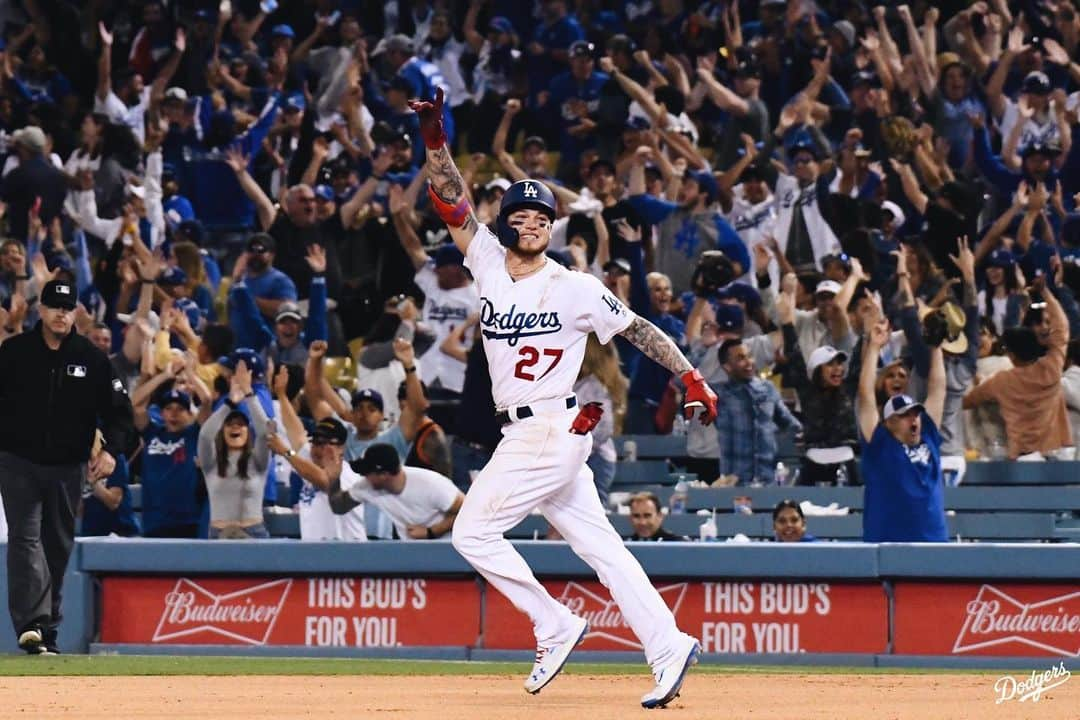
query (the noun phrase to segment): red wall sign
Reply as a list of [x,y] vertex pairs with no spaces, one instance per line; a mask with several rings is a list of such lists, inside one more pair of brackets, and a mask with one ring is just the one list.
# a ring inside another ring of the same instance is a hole
[[901,654],[1029,656],[1080,656],[1080,585],[944,583],[912,583],[895,584],[895,653]]
[[469,646],[477,643],[480,626],[480,593],[476,581],[391,578],[211,578],[105,577],[103,581],[102,642],[150,644],[289,645],[324,647]]
[[[782,653],[815,652],[880,653],[887,649],[887,601],[880,583],[853,584],[760,582],[678,582],[658,585],[657,589],[674,613],[681,629],[700,638],[705,653]],[[642,647],[605,588],[596,581],[546,581],[542,583],[554,597],[590,622],[590,631],[581,647],[587,650],[638,650]],[[491,587],[487,592],[483,622],[485,648],[531,649],[536,645],[529,620]]]

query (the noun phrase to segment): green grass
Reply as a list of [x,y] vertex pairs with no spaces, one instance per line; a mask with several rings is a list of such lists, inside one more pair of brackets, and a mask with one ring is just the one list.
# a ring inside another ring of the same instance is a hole
[[[25,676],[246,675],[310,675],[323,676],[348,675],[524,675],[530,667],[525,663],[459,662],[437,661],[311,658],[204,657],[119,655],[36,657],[12,655],[0,657],[0,676]],[[699,665],[694,671],[715,674],[880,674],[884,673],[923,674],[955,673],[1000,675],[1002,671],[780,666],[739,666]],[[592,675],[646,675],[649,669],[643,664],[613,664],[575,663],[571,660],[566,669],[567,674]]]

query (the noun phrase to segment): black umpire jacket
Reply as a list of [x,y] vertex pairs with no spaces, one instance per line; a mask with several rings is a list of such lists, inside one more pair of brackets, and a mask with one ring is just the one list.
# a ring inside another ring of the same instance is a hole
[[105,449],[115,457],[132,450],[136,439],[131,402],[121,381],[115,374],[108,357],[84,337],[72,331],[54,352],[45,344],[40,322],[31,331],[12,337],[0,345],[0,449],[41,465],[60,465],[84,463],[89,459],[96,429],[100,426],[105,440]]

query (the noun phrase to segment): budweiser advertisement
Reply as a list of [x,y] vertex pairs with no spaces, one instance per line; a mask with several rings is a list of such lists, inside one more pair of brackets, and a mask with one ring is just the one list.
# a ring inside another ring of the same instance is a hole
[[331,647],[464,646],[476,644],[480,628],[480,592],[476,581],[411,578],[211,578],[107,577],[103,579],[102,643],[232,645],[288,645]]
[[[675,616],[681,629],[700,637],[705,653],[791,653],[810,652],[881,653],[887,649],[887,602],[881,583],[855,584],[747,582],[672,582],[655,586]],[[591,628],[581,647],[588,650],[641,650],[641,644],[605,588],[599,582],[544,581],[549,592],[572,611],[588,620]],[[483,626],[485,647],[500,649],[531,649],[536,645],[529,621],[502,596],[489,588],[486,599]]]
[[897,583],[895,587],[895,653],[902,654],[1032,656],[1080,656],[1080,585],[1020,584],[985,584]]

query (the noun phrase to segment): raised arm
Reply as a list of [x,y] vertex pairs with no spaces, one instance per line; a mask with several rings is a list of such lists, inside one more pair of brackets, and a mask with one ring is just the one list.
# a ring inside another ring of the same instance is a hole
[[273,203],[250,174],[248,170],[248,157],[235,148],[229,148],[225,154],[225,161],[234,172],[238,182],[245,193],[255,205],[261,229],[265,231],[272,225],[276,214]]
[[869,443],[879,420],[875,391],[875,383],[879,354],[889,338],[889,322],[883,318],[875,323],[868,335],[864,337],[862,363],[859,379],[856,408],[859,431],[864,441]]
[[908,165],[890,157],[889,161],[893,169],[899,177],[905,195],[917,212],[924,215],[929,201],[928,197],[922,190],[912,168]]
[[415,270],[420,270],[428,262],[428,257],[416,232],[407,219],[408,205],[403,198],[403,189],[399,186],[395,185],[390,188],[389,195],[389,203],[391,216],[395,230],[402,248],[411,261]]
[[[98,27],[101,43],[101,50],[98,61],[98,74],[96,96],[103,103],[112,90],[111,81],[111,55],[113,40],[113,34],[107,30],[104,22],[99,22]],[[14,48],[8,47],[9,52],[14,52]]]
[[436,212],[445,223],[458,249],[465,255],[473,236],[479,226],[475,213],[468,201],[462,176],[455,164],[446,143],[447,138],[443,125],[443,107],[444,97],[442,88],[437,88],[434,102],[410,101],[410,107],[420,115],[420,131],[427,149],[428,174],[430,179],[429,194]]
[[927,384],[927,397],[924,403],[925,411],[935,424],[940,426],[943,414],[947,383],[943,352],[940,346],[935,346],[930,349],[930,369]]
[[327,343],[323,341],[316,341],[311,344],[305,371],[305,382],[304,391],[312,416],[318,421],[335,414],[341,417],[345,417],[350,409],[346,403],[332,389],[323,374],[323,360],[327,351]]

